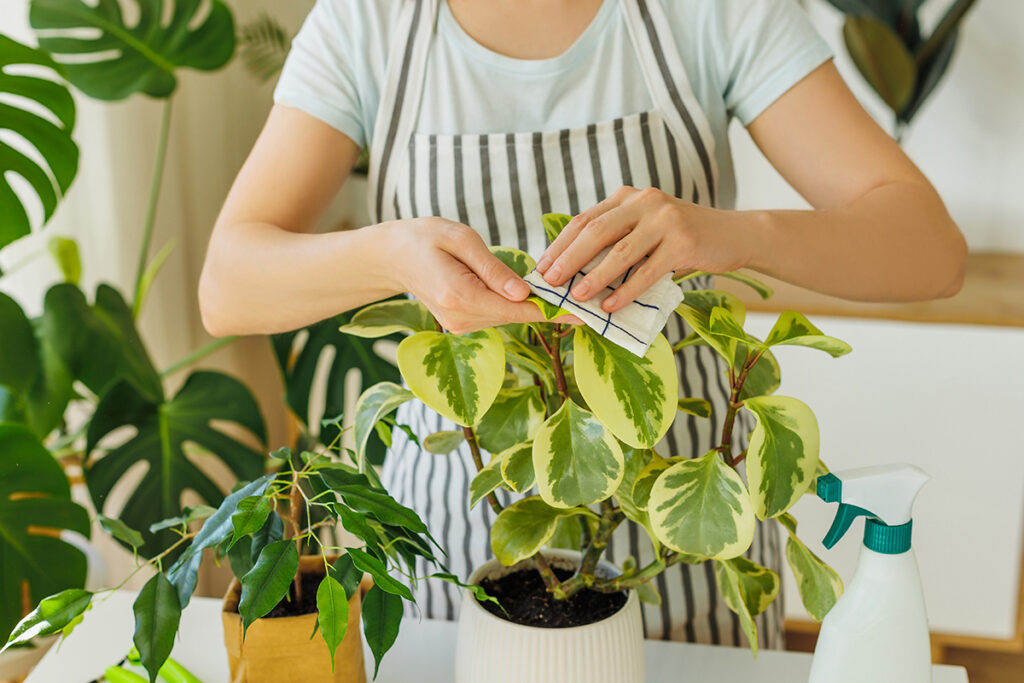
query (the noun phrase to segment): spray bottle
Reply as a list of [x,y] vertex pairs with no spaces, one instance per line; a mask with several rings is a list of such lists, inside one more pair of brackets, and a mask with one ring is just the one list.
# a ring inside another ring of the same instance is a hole
[[930,477],[918,467],[905,464],[869,467],[818,477],[817,494],[823,501],[840,503],[836,517],[824,541],[825,548],[831,548],[842,538],[857,517],[866,516],[864,539],[855,573],[844,594],[825,617],[815,651],[809,683],[929,683],[931,679],[931,652],[923,592],[917,563],[911,546],[912,508],[916,495]]

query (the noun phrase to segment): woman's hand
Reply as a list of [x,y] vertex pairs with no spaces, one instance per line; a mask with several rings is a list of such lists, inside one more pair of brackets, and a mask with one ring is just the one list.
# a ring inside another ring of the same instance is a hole
[[735,213],[698,206],[653,188],[641,189],[623,187],[594,207],[575,216],[545,252],[538,263],[538,270],[551,285],[562,285],[609,245],[612,249],[593,270],[575,284],[570,294],[579,301],[587,300],[646,257],[645,261],[603,303],[603,309],[608,312],[619,310],[647,290],[657,279],[670,272],[701,270],[712,272],[724,272],[747,266],[754,248]]
[[[467,226],[440,218],[429,218],[398,221],[392,224],[394,251],[394,277],[402,289],[411,293],[427,306],[442,327],[453,333],[460,334],[508,323],[542,322],[545,318],[537,306],[524,300],[530,295],[529,287],[518,275],[491,253],[480,236]],[[566,315],[559,322],[580,323],[577,319]]]

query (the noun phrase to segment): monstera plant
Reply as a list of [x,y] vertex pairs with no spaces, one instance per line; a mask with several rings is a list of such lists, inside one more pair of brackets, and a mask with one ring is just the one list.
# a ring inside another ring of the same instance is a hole
[[847,16],[843,28],[843,38],[851,58],[864,79],[894,113],[896,140],[901,138],[905,129],[934,90],[950,64],[958,40],[960,24],[976,0],[954,0],[928,37],[922,34],[919,12],[925,0],[827,0]]
[[[693,332],[674,346],[659,334],[644,357],[636,357],[590,329],[559,324],[560,309],[536,299],[551,323],[504,326],[456,336],[441,329],[425,306],[417,301],[387,302],[362,308],[342,330],[367,339],[401,330],[406,336],[396,352],[405,387],[387,381],[370,388],[358,400],[355,426],[356,450],[359,456],[376,423],[402,403],[416,398],[462,428],[420,436],[427,452],[447,454],[466,441],[478,470],[467,491],[471,507],[485,501],[497,513],[490,534],[494,555],[507,566],[532,557],[550,594],[561,601],[585,589],[607,593],[637,588],[642,600],[659,601],[651,580],[672,564],[713,562],[721,598],[737,614],[752,647],[757,644],[755,618],[778,596],[778,574],[745,558],[758,520],[779,519],[790,534],[786,554],[798,580],[803,601],[812,617],[821,619],[842,591],[839,577],[801,542],[789,510],[826,470],[819,459],[818,423],[809,407],[796,398],[777,395],[779,368],[771,348],[782,345],[806,346],[838,357],[850,351],[848,344],[822,333],[797,311],[783,313],[763,341],[744,331],[745,309],[735,296],[718,290],[688,291],[677,311]],[[682,457],[666,457],[654,450],[680,411],[708,420],[712,407],[703,396],[679,396],[675,353],[692,344],[705,344],[724,357],[731,394],[714,449]],[[595,571],[615,528],[628,520],[648,534],[656,559],[642,567],[631,558],[614,577]],[[539,551],[573,528],[583,558],[571,577],[558,578]],[[492,251],[522,276],[535,267],[532,257],[520,251],[499,246]],[[740,451],[732,440],[738,414],[746,409],[757,419],[746,449]],[[568,216],[544,216],[550,234],[555,234],[570,220]],[[494,491],[501,488],[522,496],[503,507]],[[767,294],[765,287],[740,274],[740,278]]]

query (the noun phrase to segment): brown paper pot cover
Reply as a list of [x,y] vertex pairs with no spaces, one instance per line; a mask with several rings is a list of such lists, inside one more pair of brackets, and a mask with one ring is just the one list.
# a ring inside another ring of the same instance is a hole
[[[237,610],[240,597],[240,585],[237,579],[233,579],[225,596],[222,614],[225,641],[232,683],[362,683],[366,681],[360,623],[361,598],[359,591],[351,598],[347,632],[335,655],[335,667],[333,673],[328,649],[319,633],[311,639],[316,623],[316,614],[287,617],[258,619],[246,632],[244,643],[242,622]],[[323,569],[322,559],[318,556],[300,557],[300,571],[322,573]]]

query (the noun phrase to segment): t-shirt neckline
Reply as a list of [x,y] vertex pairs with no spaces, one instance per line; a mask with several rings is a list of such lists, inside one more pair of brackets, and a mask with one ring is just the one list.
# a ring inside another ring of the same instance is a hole
[[566,70],[576,65],[599,43],[600,35],[609,22],[618,4],[618,0],[603,0],[602,4],[589,24],[570,46],[562,53],[554,57],[542,59],[522,59],[510,57],[496,52],[482,45],[466,32],[454,17],[446,0],[440,0],[438,27],[439,33],[451,39],[454,44],[476,62],[507,71],[525,75],[549,74]]

